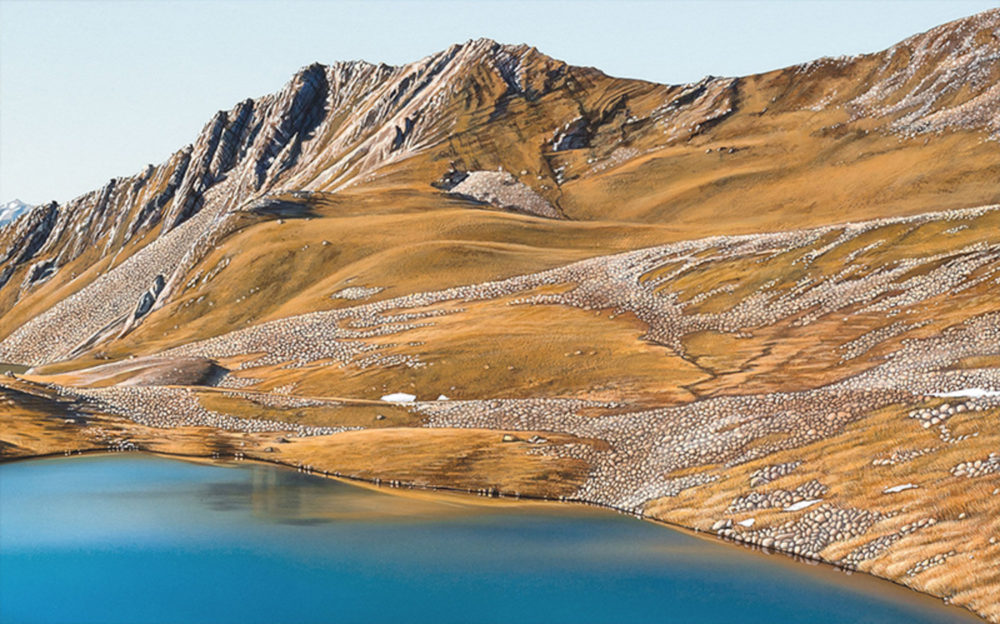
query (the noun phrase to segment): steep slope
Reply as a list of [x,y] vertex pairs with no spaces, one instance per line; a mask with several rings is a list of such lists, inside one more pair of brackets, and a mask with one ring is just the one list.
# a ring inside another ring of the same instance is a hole
[[[711,237],[590,258],[539,273],[366,302],[379,289],[361,284],[334,291],[344,307],[280,318],[168,349],[126,340],[115,364],[72,370],[44,367],[27,376],[32,392],[55,392],[96,417],[66,449],[100,443],[110,425],[118,442],[148,448],[278,461],[336,475],[402,483],[577,500],[679,524],[758,547],[872,572],[998,619],[996,522],[1000,515],[1000,298],[1000,206],[985,207],[765,234]],[[18,450],[37,443],[14,429]],[[402,390],[418,400],[401,404],[391,397]]]
[[[0,233],[0,246],[7,249],[0,267],[0,308],[11,320],[0,332],[4,336],[121,264],[140,249],[167,235],[203,209],[220,216],[266,195],[356,189],[386,194],[381,211],[396,211],[389,192],[427,193],[429,205],[445,191],[504,210],[579,220],[605,220],[667,224],[689,236],[814,225],[835,219],[847,208],[857,217],[885,216],[997,202],[998,144],[995,128],[1000,11],[991,11],[918,35],[880,54],[822,61],[742,79],[707,79],[697,84],[672,87],[611,78],[595,70],[569,66],[523,46],[503,46],[487,40],[472,41],[400,68],[356,62],[303,68],[282,91],[217,114],[195,142],[164,163],[61,206],[39,206],[34,217]],[[135,276],[123,269],[118,280],[99,289],[116,295],[81,294],[80,301],[102,301],[114,295],[115,305],[46,359],[64,357],[135,307],[157,274],[171,285],[156,299],[155,309],[171,298],[182,278],[178,268],[193,263],[208,250],[193,246],[198,234],[154,271]],[[6,341],[0,359],[18,360],[17,348]],[[505,170],[499,179],[475,172]],[[57,323],[70,308],[46,316]],[[481,176],[473,193],[469,173]]]
[[[275,461],[369,480],[578,500],[691,527],[747,544],[874,573],[997,619],[1000,498],[1000,343],[1000,133],[1000,9],[940,26],[880,53],[812,62],[764,74],[671,86],[614,78],[552,59],[531,48],[477,39],[401,67],[356,62],[304,67],[282,91],[216,114],[197,139],[164,163],[63,205],[40,205],[0,232],[0,362],[33,367],[0,387],[14,415],[0,449],[18,456],[80,449],[130,448]],[[400,393],[416,395],[414,403],[384,400]]]

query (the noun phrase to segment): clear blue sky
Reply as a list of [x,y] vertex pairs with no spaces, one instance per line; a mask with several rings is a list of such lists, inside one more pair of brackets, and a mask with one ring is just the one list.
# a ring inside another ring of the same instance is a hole
[[821,57],[877,51],[929,27],[999,5],[997,1],[838,1],[598,2],[543,1],[527,2],[411,2],[229,1],[66,2],[0,0],[0,202],[17,197],[32,204],[53,199],[64,201],[104,184],[109,178],[136,173],[147,163],[158,163],[194,138],[216,110],[230,108],[237,100],[278,90],[299,67],[314,62],[360,59],[397,64],[413,61],[457,42],[484,36],[506,43],[527,43],[571,64],[595,66],[612,75],[673,83],[695,81],[706,74],[743,76]]

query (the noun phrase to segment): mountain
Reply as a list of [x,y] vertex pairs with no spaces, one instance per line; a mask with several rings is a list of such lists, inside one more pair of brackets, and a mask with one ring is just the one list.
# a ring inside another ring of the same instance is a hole
[[939,26],[879,53],[811,62],[762,74],[669,85],[621,79],[552,59],[533,48],[473,40],[401,67],[356,62],[306,66],[280,91],[215,114],[195,141],[161,163],[68,202],[38,206],[0,233],[0,361],[31,368],[0,384],[9,406],[0,450],[9,457],[76,449],[127,448],[272,461],[379,482],[583,501],[709,532],[734,541],[880,575],[998,620],[998,552],[1000,413],[1000,183],[1000,9]]
[[31,206],[19,200],[15,199],[0,205],[0,228],[15,220],[21,215],[29,210]]

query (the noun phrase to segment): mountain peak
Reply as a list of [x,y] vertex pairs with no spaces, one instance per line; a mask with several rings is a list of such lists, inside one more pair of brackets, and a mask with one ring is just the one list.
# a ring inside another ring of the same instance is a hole
[[212,114],[197,137],[166,160],[66,203],[37,206],[0,231],[0,362],[35,367],[0,379],[0,458],[104,447],[247,458],[411,485],[576,500],[610,507],[767,548],[880,575],[1000,619],[998,551],[985,543],[1000,516],[1000,495],[969,502],[1000,469],[1000,304],[999,81],[998,10],[933,29],[879,53],[821,60],[747,77],[706,78],[681,86],[622,79],[547,57],[532,47],[474,38],[405,65],[346,62],[304,65],[278,91]]
[[7,202],[0,204],[0,229],[17,219],[21,215],[30,210],[32,206],[18,199],[14,199]]
[[[221,217],[271,195],[330,192],[391,181],[415,188],[451,188],[447,182],[471,174],[483,189],[474,200],[524,211],[523,205],[502,200],[513,192],[549,207],[544,213],[577,218],[598,218],[600,200],[570,196],[567,185],[680,149],[698,149],[701,154],[751,152],[754,148],[735,144],[745,129],[786,123],[783,114],[830,117],[812,129],[821,137],[862,136],[872,131],[904,138],[949,131],[1000,133],[998,75],[1000,9],[944,25],[908,39],[881,53],[811,63],[746,78],[709,78],[687,85],[666,85],[610,77],[596,69],[571,66],[524,44],[503,44],[489,38],[471,39],[399,67],[362,61],[312,63],[299,69],[278,92],[238,102],[232,109],[215,113],[193,142],[174,153],[169,160],[130,177],[114,178],[104,187],[60,206],[36,228],[5,228],[1,245],[13,248],[34,236],[39,254],[52,254],[57,265],[68,264],[86,252],[113,254],[148,235],[163,238],[204,210]],[[7,278],[31,264],[25,257],[18,268],[6,260]],[[665,209],[652,199],[645,209],[651,214]]]

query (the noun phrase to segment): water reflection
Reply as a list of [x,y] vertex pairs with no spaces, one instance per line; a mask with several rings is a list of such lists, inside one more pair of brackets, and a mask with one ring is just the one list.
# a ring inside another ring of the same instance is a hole
[[0,620],[59,622],[354,622],[596,622],[647,621],[760,623],[791,622],[936,624],[964,620],[960,611],[868,578],[784,563],[781,556],[769,558],[606,512],[571,506],[506,503],[399,490],[397,496],[267,465],[235,464],[228,468],[121,454],[80,459],[31,461],[0,466]]
[[552,507],[538,503],[503,501],[488,499],[477,500],[467,496],[416,490],[390,490],[345,483],[337,480],[299,473],[288,469],[258,464],[243,464],[238,467],[250,474],[248,479],[237,481],[218,481],[205,484],[198,498],[210,509],[217,511],[249,511],[255,517],[272,523],[291,525],[312,525],[340,522],[407,522],[436,521],[446,517],[465,517],[496,513],[512,509],[530,509],[547,513],[558,513]]

